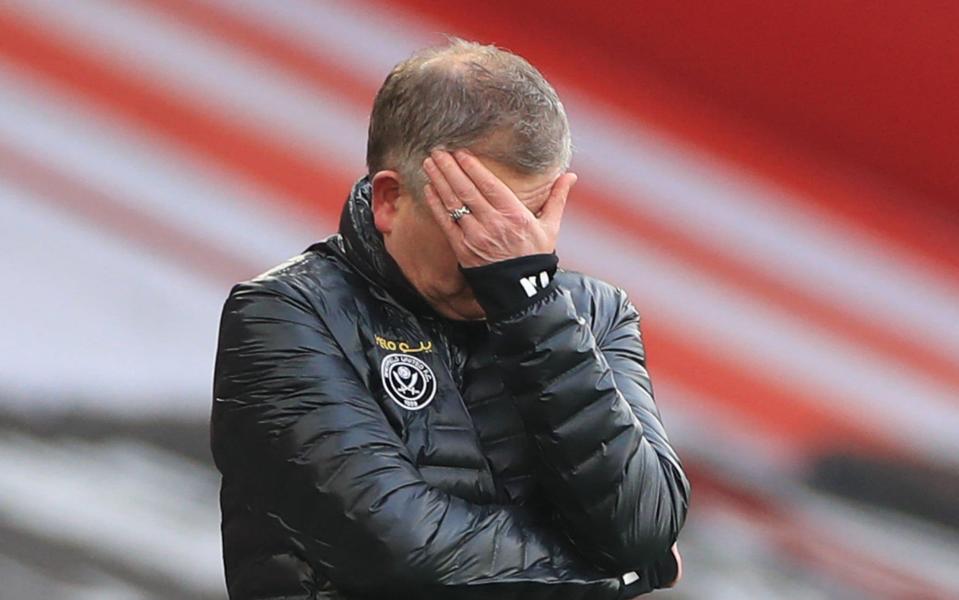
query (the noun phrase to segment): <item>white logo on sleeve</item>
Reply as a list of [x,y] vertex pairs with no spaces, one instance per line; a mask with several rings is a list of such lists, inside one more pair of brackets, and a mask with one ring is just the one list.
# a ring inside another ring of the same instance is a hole
[[549,275],[547,271],[542,271],[537,275],[528,276],[520,278],[520,283],[528,297],[533,297],[541,290],[546,288],[549,284],[550,280]]
[[636,581],[640,579],[639,575],[636,572],[632,571],[628,572],[622,576],[623,583],[626,585],[629,585]]
[[394,353],[386,356],[381,363],[381,375],[384,388],[391,399],[404,409],[411,410],[418,410],[423,408],[431,402],[436,392],[436,382],[434,374],[430,368],[423,360],[411,355]]

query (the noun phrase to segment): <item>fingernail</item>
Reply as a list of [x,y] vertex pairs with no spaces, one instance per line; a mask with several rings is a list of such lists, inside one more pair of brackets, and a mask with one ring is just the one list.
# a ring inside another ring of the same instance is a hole
[[434,168],[434,163],[432,158],[428,157],[424,160],[423,165],[424,169],[430,170]]

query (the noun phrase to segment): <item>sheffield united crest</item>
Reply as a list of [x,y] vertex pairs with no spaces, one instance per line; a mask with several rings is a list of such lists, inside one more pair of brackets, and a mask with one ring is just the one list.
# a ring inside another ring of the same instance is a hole
[[428,365],[420,359],[406,354],[390,354],[384,358],[381,364],[381,375],[384,387],[391,399],[404,409],[411,410],[418,410],[423,408],[431,402],[435,394],[436,388],[436,383],[434,374]]

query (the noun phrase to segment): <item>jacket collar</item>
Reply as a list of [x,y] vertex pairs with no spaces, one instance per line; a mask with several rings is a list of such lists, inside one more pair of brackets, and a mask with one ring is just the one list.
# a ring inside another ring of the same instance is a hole
[[367,175],[355,183],[341,213],[339,232],[341,239],[341,254],[354,269],[372,283],[382,288],[397,302],[413,312],[424,315],[436,316],[435,312],[403,275],[398,265],[387,251],[381,233],[374,227],[372,207],[372,185]]

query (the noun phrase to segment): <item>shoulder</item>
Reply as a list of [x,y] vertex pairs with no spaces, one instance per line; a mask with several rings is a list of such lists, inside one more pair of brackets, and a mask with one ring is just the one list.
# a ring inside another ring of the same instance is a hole
[[[343,288],[349,284],[344,281],[350,275],[320,243],[257,276],[234,285],[223,305],[219,329],[217,360],[217,373],[249,369],[251,357],[258,355],[274,357],[311,349],[315,353],[340,354],[339,346],[333,330],[328,324],[336,320],[336,305],[350,302],[351,293]],[[355,313],[355,306],[340,309],[343,315]]]
[[557,285],[568,292],[579,314],[588,320],[597,339],[603,339],[611,328],[625,321],[638,321],[639,313],[630,300],[625,290],[613,284],[577,271],[569,271],[560,269],[555,276]]
[[560,269],[556,274],[555,278],[558,285],[569,292],[573,300],[580,312],[603,313],[618,312],[626,308],[633,308],[625,290],[613,284],[580,272]]
[[227,305],[239,303],[270,301],[278,300],[288,304],[294,304],[319,314],[326,312],[334,305],[348,300],[353,294],[352,290],[358,284],[356,275],[346,267],[330,247],[335,239],[328,239],[312,246],[305,251],[248,280],[237,283],[233,286],[227,299]]

